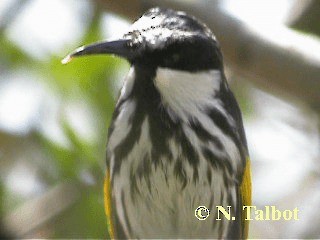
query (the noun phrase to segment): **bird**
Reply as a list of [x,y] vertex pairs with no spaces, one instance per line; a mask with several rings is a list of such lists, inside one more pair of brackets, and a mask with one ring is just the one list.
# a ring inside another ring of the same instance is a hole
[[[147,11],[130,26],[128,30],[119,38],[101,41],[80,47],[66,57],[62,62],[67,63],[76,57],[97,54],[110,54],[126,59],[130,64],[130,68],[121,88],[109,128],[107,139],[107,158],[104,188],[105,207],[108,220],[109,237],[119,239],[138,238],[248,238],[248,223],[242,206],[251,205],[251,174],[249,153],[240,108],[228,84],[224,70],[223,58],[219,43],[212,31],[200,20],[184,12],[171,9],[155,7]],[[216,219],[217,211],[216,206],[230,206],[233,219]],[[204,206],[210,211],[210,215],[204,222],[195,217],[195,210],[200,206]]]

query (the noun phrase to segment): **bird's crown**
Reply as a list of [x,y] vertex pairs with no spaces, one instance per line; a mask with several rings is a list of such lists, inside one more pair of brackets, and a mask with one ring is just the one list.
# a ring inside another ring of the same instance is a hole
[[152,8],[142,15],[139,19],[134,22],[130,28],[128,33],[125,34],[125,37],[131,38],[139,43],[145,44],[149,47],[154,49],[159,48],[161,49],[175,41],[182,41],[193,38],[201,38],[215,41],[215,37],[207,26],[199,21],[194,17],[186,14],[185,12],[179,11],[175,11],[171,9]]

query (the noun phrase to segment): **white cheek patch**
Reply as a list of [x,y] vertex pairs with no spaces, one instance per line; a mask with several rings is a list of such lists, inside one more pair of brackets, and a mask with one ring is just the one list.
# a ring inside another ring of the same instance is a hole
[[170,108],[169,112],[175,113],[177,117],[187,122],[190,117],[195,117],[200,115],[202,110],[203,110],[207,107],[214,106],[220,108],[221,104],[220,100],[214,98],[215,92],[220,91],[221,73],[219,70],[211,70],[192,73],[184,71],[175,70],[164,68],[158,68],[154,82],[162,97],[162,100],[166,107]]
[[206,110],[212,108],[216,109],[223,114],[230,125],[234,126],[233,118],[227,113],[220,99],[215,96],[216,92],[220,92],[220,86],[222,79],[220,70],[212,70],[193,73],[163,68],[158,68],[155,80],[155,85],[159,91],[162,97],[162,101],[170,117],[175,121],[177,119],[185,123],[184,128],[186,135],[193,144],[196,145],[196,141],[192,141],[192,135],[193,131],[186,131],[190,128],[189,119],[196,119],[200,122],[204,129],[219,139],[225,147],[226,153],[213,146],[209,147],[212,149],[219,155],[228,155],[230,159],[235,159],[232,163],[234,170],[240,162],[240,156],[239,151],[236,145],[230,137],[225,135],[212,119],[207,115]]

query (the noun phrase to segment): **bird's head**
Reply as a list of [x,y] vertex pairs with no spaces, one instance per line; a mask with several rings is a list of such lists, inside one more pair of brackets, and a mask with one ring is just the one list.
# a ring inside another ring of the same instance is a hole
[[66,57],[63,61],[65,64],[75,57],[93,54],[113,54],[127,59],[130,63],[144,65],[152,67],[160,67],[178,70],[184,70],[192,72],[213,69],[220,69],[222,66],[222,59],[218,44],[213,34],[206,25],[200,22],[195,18],[187,15],[183,12],[167,9],[153,8],[148,11],[131,26],[128,32],[119,39],[111,41],[104,41],[81,47]]

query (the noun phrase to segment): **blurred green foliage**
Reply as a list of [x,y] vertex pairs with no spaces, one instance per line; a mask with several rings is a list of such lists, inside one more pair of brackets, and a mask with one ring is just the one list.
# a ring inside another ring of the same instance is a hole
[[[44,158],[38,161],[44,162],[43,166],[49,166],[41,169],[37,173],[45,189],[42,194],[57,185],[70,181],[75,182],[75,187],[79,186],[81,197],[63,212],[58,212],[56,216],[35,229],[35,236],[31,231],[28,236],[48,237],[53,238],[107,238],[107,225],[104,213],[103,202],[103,183],[107,130],[115,104],[114,89],[116,74],[119,69],[128,66],[123,60],[108,56],[98,56],[76,59],[67,65],[62,65],[60,62],[63,56],[52,56],[46,61],[37,60],[28,55],[25,51],[10,41],[5,34],[0,34],[1,51],[0,62],[2,67],[8,74],[21,69],[26,69],[38,76],[40,81],[51,89],[59,99],[61,111],[58,121],[64,135],[67,139],[68,145],[63,145],[54,141],[39,128],[35,128],[27,135],[35,141],[35,146]],[[97,138],[87,139],[80,136],[70,123],[64,111],[70,102],[86,103],[93,115],[91,122],[97,134]],[[97,9],[78,44],[82,45],[102,39],[101,26],[101,12]],[[7,202],[14,198],[24,197],[11,193],[0,181],[0,216],[10,215],[10,212],[3,208],[3,202]],[[13,203],[13,209],[19,206],[15,204],[33,199],[27,199]],[[36,163],[26,155],[26,160],[32,164]],[[65,55],[73,48],[66,50]]]
[[[56,222],[56,228],[53,237],[60,238],[96,238],[106,238],[108,237],[106,229],[107,223],[102,205],[101,196],[101,189],[96,189],[99,191],[83,191],[81,195],[81,199],[71,208],[63,213]],[[70,232],[70,228],[74,230]]]

